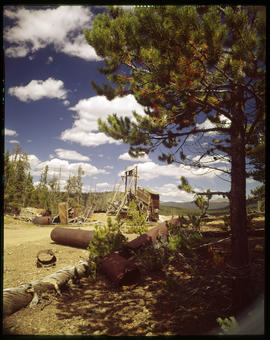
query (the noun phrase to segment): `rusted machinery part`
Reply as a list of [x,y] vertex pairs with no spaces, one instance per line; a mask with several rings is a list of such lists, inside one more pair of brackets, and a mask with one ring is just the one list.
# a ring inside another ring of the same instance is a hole
[[137,238],[131,241],[124,245],[122,252],[121,250],[121,255],[127,258],[131,256],[133,251],[137,252],[136,251],[140,249],[148,246],[152,243],[156,242],[156,240],[158,236],[167,235],[168,233],[167,224],[165,223],[170,223],[174,225],[175,226],[179,223],[178,218],[177,218],[166,221],[159,224],[155,227],[151,229],[144,234],[141,235]]
[[50,236],[53,241],[60,244],[76,247],[81,248],[87,248],[89,244],[93,239],[94,232],[85,230],[68,228],[56,227],[51,232]]
[[[47,250],[40,250],[37,254],[37,264],[36,262],[37,267],[47,266],[47,267],[51,266],[55,266],[56,262],[56,257],[53,251],[49,249],[45,249]],[[50,258],[45,260],[41,258],[40,259],[41,255],[45,255],[43,254],[50,255]]]
[[52,218],[49,216],[44,216],[40,217],[35,217],[32,222],[37,225],[51,225],[52,223]]
[[125,285],[129,285],[135,283],[139,280],[140,276],[140,272],[136,265],[132,262],[128,260],[116,253],[111,253],[103,258],[101,261],[101,270],[114,284],[118,286]]

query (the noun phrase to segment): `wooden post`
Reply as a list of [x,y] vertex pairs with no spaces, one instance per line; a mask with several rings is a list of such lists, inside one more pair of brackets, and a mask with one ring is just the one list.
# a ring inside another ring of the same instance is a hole
[[68,224],[68,203],[66,202],[62,202],[58,204],[58,213],[59,211],[60,224]]

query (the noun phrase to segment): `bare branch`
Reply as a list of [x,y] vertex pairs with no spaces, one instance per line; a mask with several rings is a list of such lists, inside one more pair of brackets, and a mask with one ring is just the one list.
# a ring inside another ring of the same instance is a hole
[[227,196],[230,200],[230,192],[215,191],[205,192],[197,192],[193,191],[193,193],[195,193],[196,195],[207,196],[216,195]]

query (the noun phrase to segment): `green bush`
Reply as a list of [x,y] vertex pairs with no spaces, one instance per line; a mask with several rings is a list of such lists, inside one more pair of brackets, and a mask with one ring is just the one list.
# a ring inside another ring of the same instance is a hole
[[196,255],[192,249],[194,247],[198,245],[202,242],[202,236],[199,231],[195,230],[196,229],[191,230],[183,229],[183,225],[188,221],[183,218],[184,217],[179,217],[179,222],[178,226],[174,226],[173,224],[167,223],[168,233],[168,246],[170,250],[174,253],[182,253],[187,256],[196,256]]
[[239,326],[237,321],[234,316],[230,316],[229,318],[225,318],[223,319],[220,317],[219,316],[216,320],[220,327],[222,331],[218,334],[220,335],[227,334],[233,334],[233,331]]
[[159,237],[156,241],[155,243],[151,243],[149,246],[138,250],[137,252],[133,252],[133,255],[136,256],[137,260],[138,260],[140,265],[145,269],[150,272],[154,271],[158,271],[162,270],[165,265],[168,265],[168,261],[170,257],[170,253],[169,249],[167,245],[167,238]]
[[137,233],[141,235],[141,234],[145,233],[148,229],[148,228],[145,223],[146,223],[146,214],[141,214],[137,206],[136,202],[133,199],[129,204],[128,208],[128,212],[127,214],[128,218],[126,222],[128,226],[128,233]]
[[127,240],[127,238],[122,234],[121,229],[121,223],[115,223],[113,224],[110,217],[108,217],[107,222],[107,226],[97,225],[95,228],[93,239],[90,243],[88,247],[89,253],[89,273],[92,279],[96,279],[96,274],[99,267],[99,263],[101,258],[115,251],[120,249],[124,245]]

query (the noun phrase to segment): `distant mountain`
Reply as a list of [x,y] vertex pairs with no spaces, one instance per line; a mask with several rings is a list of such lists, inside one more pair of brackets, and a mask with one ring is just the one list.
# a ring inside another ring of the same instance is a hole
[[[160,202],[161,207],[162,206],[178,208],[187,209],[198,209],[194,202],[174,202],[170,201],[172,202]],[[209,209],[221,209],[225,208],[229,206],[229,200],[221,198],[222,199],[210,200]]]

